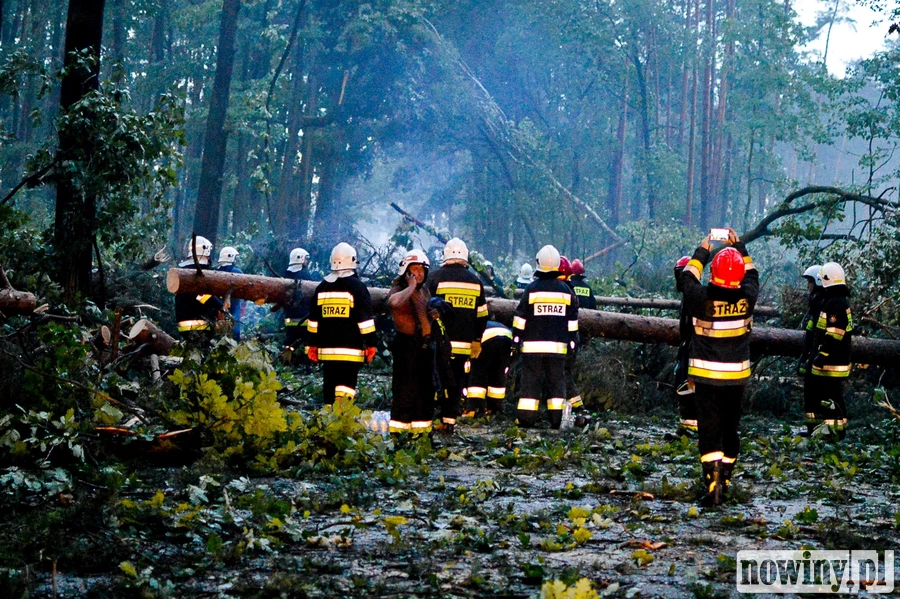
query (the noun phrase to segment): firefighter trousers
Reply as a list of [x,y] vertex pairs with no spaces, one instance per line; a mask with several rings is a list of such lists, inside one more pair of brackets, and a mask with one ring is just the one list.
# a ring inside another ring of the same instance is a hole
[[732,462],[737,458],[740,450],[740,438],[738,432],[742,411],[742,402],[746,385],[716,386],[697,382],[695,392],[698,427],[698,446],[702,461],[713,461],[725,458]]
[[433,379],[433,369],[434,351],[430,344],[413,336],[398,333],[391,347],[393,357],[392,398],[390,426],[390,432],[427,432],[431,431],[435,405],[435,389]]
[[478,412],[486,410],[495,413],[501,413],[506,394],[507,374],[509,367],[510,343],[509,338],[502,337],[492,339],[484,343],[479,358],[471,361],[471,367],[466,404],[466,412]]
[[549,420],[552,428],[557,429],[561,426],[563,406],[565,402],[565,356],[557,354],[524,354],[522,357],[520,397],[517,408],[517,417],[519,425],[523,427],[533,427],[538,423],[540,402],[542,398],[546,397]]
[[356,394],[357,378],[362,365],[360,362],[340,361],[322,361],[323,381],[323,397],[325,405],[332,405],[337,400],[342,400],[346,398],[354,398]]
[[565,358],[565,397],[573,409],[579,409],[583,407],[583,402],[577,385],[575,372],[577,359],[577,351],[570,349]]
[[806,414],[807,426],[810,432],[823,423],[827,424],[837,433],[843,431],[847,423],[847,414],[845,401],[843,393],[843,378],[825,377],[811,374],[807,374],[805,378],[804,391],[804,410]]

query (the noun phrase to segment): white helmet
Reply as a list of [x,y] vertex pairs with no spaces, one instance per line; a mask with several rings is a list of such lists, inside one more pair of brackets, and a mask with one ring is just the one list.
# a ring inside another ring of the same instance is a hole
[[821,285],[826,288],[837,285],[846,285],[845,274],[843,269],[838,263],[832,262],[828,262],[823,265],[819,274]]
[[801,276],[809,279],[817,285],[821,287],[822,283],[819,277],[819,274],[822,266],[817,264],[806,269]]
[[[200,236],[196,236],[196,247],[198,262],[202,264],[208,264],[211,253],[214,245],[207,238]],[[187,240],[184,246],[184,254],[186,260],[193,260],[194,241],[194,237],[187,239]]]
[[486,268],[493,268],[493,266],[492,262],[486,260],[483,262],[483,266]]
[[460,260],[468,263],[469,252],[465,243],[460,238],[451,238],[446,244],[443,251],[443,264],[453,260]]
[[294,248],[290,253],[288,270],[293,271],[299,270],[309,261],[309,252],[302,248]]
[[537,270],[540,272],[549,272],[558,271],[560,264],[560,253],[553,245],[546,245],[540,249],[536,256],[537,266]]
[[234,264],[236,257],[240,254],[236,248],[229,246],[221,248],[218,260],[219,265],[230,264]]
[[341,242],[334,247],[331,253],[330,260],[331,271],[348,270],[353,270],[358,267],[357,254],[356,250],[351,246],[345,242]]
[[519,276],[516,282],[523,283],[530,283],[533,279],[533,274],[534,270],[532,266],[528,263],[524,263],[521,267]]
[[405,275],[409,266],[413,264],[419,264],[423,265],[427,274],[430,264],[430,262],[425,252],[420,250],[413,249],[407,252],[407,253],[400,261],[398,273],[401,276]]

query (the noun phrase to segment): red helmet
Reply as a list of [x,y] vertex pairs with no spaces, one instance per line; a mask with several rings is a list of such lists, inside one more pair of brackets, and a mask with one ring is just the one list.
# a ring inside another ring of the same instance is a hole
[[573,274],[572,267],[569,261],[566,256],[560,256],[560,264],[558,270],[562,276],[567,278]]
[[674,268],[679,269],[683,269],[687,265],[691,258],[690,256],[682,256],[676,263]]
[[732,289],[739,288],[742,281],[745,275],[745,265],[743,257],[739,251],[732,247],[726,247],[716,254],[712,261],[711,270],[710,284],[725,288]]
[[582,275],[585,273],[585,269],[583,263],[580,259],[576,259],[571,263],[571,267],[573,275]]

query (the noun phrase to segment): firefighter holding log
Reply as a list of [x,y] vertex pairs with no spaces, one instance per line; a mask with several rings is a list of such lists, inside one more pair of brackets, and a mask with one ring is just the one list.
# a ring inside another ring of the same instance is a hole
[[[175,313],[178,330],[187,341],[192,344],[200,344],[208,342],[212,338],[215,324],[223,307],[222,301],[208,293],[195,294],[187,293],[176,293],[175,298]],[[213,245],[209,240],[201,236],[195,236],[185,242],[184,251],[184,259],[178,265],[182,268],[194,268],[198,267],[202,270],[208,270],[210,266],[210,261]]]
[[358,265],[356,250],[343,241],[333,248],[330,258],[331,273],[316,288],[308,321],[309,344],[306,355],[312,362],[322,362],[324,403],[329,406],[355,397],[359,370],[363,364],[371,362],[376,354],[376,339],[372,305],[369,292],[356,273]]
[[[692,318],[686,309],[683,298],[679,311],[679,327],[680,343],[676,355],[676,362],[674,370],[674,387],[678,401],[679,419],[677,435],[697,433],[697,416],[694,383],[688,380],[688,365],[691,341],[694,332]],[[677,292],[684,294],[682,279],[683,271],[691,260],[691,256],[683,256],[676,263],[673,269]]]
[[750,336],[754,311],[759,289],[758,274],[746,248],[733,229],[711,231],[720,234],[726,246],[712,257],[709,284],[701,285],[702,271],[710,261],[712,246],[708,235],[695,251],[681,275],[684,292],[684,306],[691,319],[694,330],[689,352],[688,378],[695,386],[699,440],[704,490],[700,505],[715,506],[724,500],[740,449],[739,426],[744,389],[750,376]]
[[307,341],[307,319],[310,313],[311,298],[303,295],[300,283],[304,281],[322,280],[313,277],[308,268],[310,256],[308,251],[299,247],[291,250],[289,254],[289,264],[282,277],[298,282],[294,288],[290,301],[283,309],[285,332],[284,342],[286,351],[290,354],[291,360],[295,365],[298,361],[298,351],[304,347]]
[[552,428],[560,429],[566,392],[565,368],[566,356],[575,348],[575,339],[578,329],[578,303],[574,293],[567,283],[559,279],[560,255],[557,249],[551,245],[546,245],[537,254],[537,270],[534,281],[526,288],[515,312],[513,324],[515,345],[522,358],[521,387],[517,410],[518,425],[528,428],[535,427],[538,421],[540,403],[546,389],[549,420]]
[[[241,337],[241,323],[243,316],[243,302],[238,299],[229,299],[223,307],[230,314],[232,321],[232,335],[235,340],[239,342]],[[217,268],[220,272],[228,272],[238,274],[243,274],[243,271],[234,264],[239,254],[237,249],[230,246],[225,246],[220,251]]]
[[829,262],[822,265],[819,276],[823,288],[816,308],[813,350],[809,358],[809,373],[805,387],[808,433],[821,425],[827,426],[832,436],[843,440],[847,423],[847,414],[843,390],[843,382],[851,373],[851,341],[853,330],[853,320],[845,274],[842,266],[834,262]]
[[459,238],[454,238],[445,243],[442,266],[429,274],[427,285],[431,295],[442,299],[453,307],[453,314],[446,322],[447,333],[451,342],[450,368],[452,381],[447,381],[443,394],[440,398],[442,427],[445,432],[452,431],[460,411],[467,367],[470,359],[477,359],[481,350],[481,339],[488,318],[488,309],[483,286],[478,276],[471,272],[468,267],[469,252],[465,243]]

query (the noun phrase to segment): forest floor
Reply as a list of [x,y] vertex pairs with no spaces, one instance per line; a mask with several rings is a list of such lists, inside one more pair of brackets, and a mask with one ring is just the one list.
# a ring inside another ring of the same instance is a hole
[[[541,597],[543,583],[557,580],[569,586],[586,577],[600,597],[733,597],[736,593],[736,551],[754,549],[900,549],[896,447],[872,442],[885,431],[854,429],[842,444],[793,436],[789,424],[745,416],[742,426],[744,448],[730,501],[716,509],[696,508],[700,471],[695,439],[670,435],[674,419],[599,414],[587,431],[519,430],[509,418],[463,421],[452,436],[437,435],[396,446],[393,440],[384,441],[387,456],[373,468],[342,473],[337,466],[300,470],[283,477],[256,478],[211,473],[210,464],[139,469],[120,482],[115,496],[103,495],[103,523],[72,533],[84,536],[71,558],[56,564],[55,576],[47,562],[7,572],[5,596],[112,597]],[[566,597],[589,597],[570,588]]]

